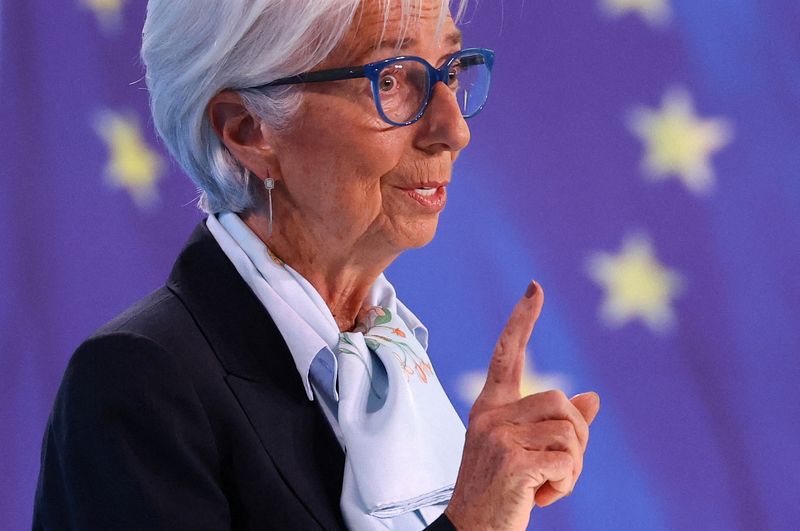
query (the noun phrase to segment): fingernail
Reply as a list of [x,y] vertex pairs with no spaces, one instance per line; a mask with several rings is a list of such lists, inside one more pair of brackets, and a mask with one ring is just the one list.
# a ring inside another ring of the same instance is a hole
[[594,400],[594,401],[599,402],[600,400],[598,393],[591,391],[587,392],[585,392],[574,395],[570,400],[583,396],[592,396]]
[[526,290],[525,295],[526,298],[532,298],[535,293],[536,293],[537,289],[537,284],[535,280],[532,280],[529,284]]

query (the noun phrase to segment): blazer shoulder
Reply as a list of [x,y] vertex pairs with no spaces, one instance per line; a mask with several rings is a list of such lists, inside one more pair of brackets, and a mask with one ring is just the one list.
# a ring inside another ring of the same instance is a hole
[[182,302],[168,287],[163,286],[136,302],[96,331],[87,341],[95,340],[108,335],[130,334],[148,338],[159,344],[164,345],[169,343],[168,338],[177,334],[183,335],[199,328]]
[[71,357],[65,373],[65,379],[84,373],[99,377],[116,373],[118,377],[135,378],[149,372],[150,368],[158,368],[157,372],[162,377],[187,378],[196,384],[217,373],[221,369],[203,331],[178,297],[166,287],[162,287],[135,303],[103,326],[81,343]]
[[[178,355],[157,342],[161,332],[152,324],[153,316],[147,312],[135,312],[131,318],[119,317],[81,344],[72,356],[61,382],[44,437],[34,513],[34,529],[230,529],[229,508],[221,487],[222,470],[217,439],[208,410],[195,381]],[[156,315],[163,311],[168,298],[151,309]]]

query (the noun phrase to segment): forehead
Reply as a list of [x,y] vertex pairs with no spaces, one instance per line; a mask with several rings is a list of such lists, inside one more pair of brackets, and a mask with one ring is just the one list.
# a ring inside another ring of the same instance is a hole
[[403,48],[416,48],[421,49],[458,47],[461,43],[461,35],[454,23],[446,3],[439,0],[412,0],[406,1],[376,0],[363,0],[338,50],[351,58],[361,57],[376,49],[385,49],[399,51]]

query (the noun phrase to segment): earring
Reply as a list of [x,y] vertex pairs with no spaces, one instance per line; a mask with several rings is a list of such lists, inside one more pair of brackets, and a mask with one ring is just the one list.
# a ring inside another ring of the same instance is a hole
[[273,178],[267,177],[264,181],[264,186],[268,193],[268,216],[269,220],[268,225],[268,237],[271,237],[273,229],[273,219],[272,196],[272,191],[275,186],[275,182]]

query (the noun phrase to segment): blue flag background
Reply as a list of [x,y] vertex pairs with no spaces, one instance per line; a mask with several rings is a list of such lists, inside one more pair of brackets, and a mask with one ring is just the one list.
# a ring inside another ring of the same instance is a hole
[[[464,28],[467,45],[494,48],[498,55],[488,108],[471,122],[473,141],[458,163],[438,235],[430,246],[403,255],[388,271],[402,298],[431,329],[431,356],[454,404],[464,417],[482,383],[493,344],[511,308],[531,277],[543,284],[548,299],[530,346],[524,386],[526,393],[557,386],[570,393],[594,389],[604,402],[593,430],[583,475],[574,494],[550,508],[534,510],[531,527],[539,529],[791,529],[800,526],[800,15],[797,0],[506,0],[474,4]],[[202,215],[192,204],[197,194],[154,136],[138,54],[145,2],[120,0],[0,1],[0,173],[0,283],[0,528],[29,529],[42,432],[69,353],[94,329],[163,282],[183,242]]]

